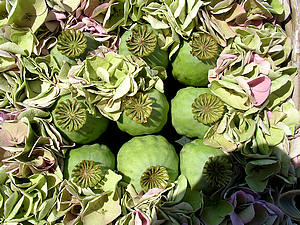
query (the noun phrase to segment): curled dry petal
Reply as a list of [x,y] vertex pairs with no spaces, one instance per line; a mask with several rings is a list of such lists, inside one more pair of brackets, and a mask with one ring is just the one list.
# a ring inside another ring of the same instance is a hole
[[259,71],[261,74],[268,75],[271,69],[271,64],[269,62],[259,55],[255,53],[253,54],[252,54],[250,58],[250,62],[254,62],[255,64],[259,65]]
[[67,27],[70,29],[77,29],[84,32],[85,31],[89,32],[90,33],[97,33],[104,34],[105,32],[105,31],[101,25],[96,21],[92,18],[87,17],[83,16],[78,19],[80,20],[76,20],[74,19],[71,23],[72,25]]
[[254,106],[258,106],[264,103],[265,101],[268,97],[270,93],[271,82],[270,78],[264,75],[263,75],[258,76],[258,77],[247,80],[245,78],[241,77],[237,77],[236,79],[239,84],[246,92],[249,96],[251,101]]
[[0,125],[6,120],[16,120],[18,115],[23,111],[24,111],[23,109],[21,110],[11,111],[3,109],[1,109],[0,112]]
[[251,95],[254,99],[253,105],[258,106],[262,104],[268,97],[270,92],[271,82],[270,78],[269,78],[266,76],[263,75],[253,79],[250,79],[247,83],[249,86],[251,91]]
[[142,196],[142,199],[146,199],[154,196],[157,195],[163,191],[165,189],[157,188],[153,188],[149,190]]
[[55,32],[61,25],[62,27],[64,23],[63,21],[67,19],[67,18],[66,14],[62,12],[58,12],[53,10],[50,10],[45,20],[45,25],[51,32]]
[[0,131],[0,145],[3,147],[14,146],[18,144],[24,143],[26,136],[27,138],[28,130],[28,126],[24,123],[20,121],[16,122],[3,122],[1,128],[2,128]]
[[135,225],[150,225],[150,220],[141,212],[137,210],[133,212],[133,213],[135,217]]
[[50,10],[46,18],[45,22],[52,21],[54,20],[59,21],[67,18],[67,17],[64,13],[60,12],[59,12],[52,10],[51,12]]
[[210,81],[214,79],[219,79],[219,77],[218,75],[224,71],[232,62],[233,61],[238,58],[238,56],[234,54],[222,54],[217,60],[217,64],[215,68],[214,69],[209,71],[209,78],[208,78]]

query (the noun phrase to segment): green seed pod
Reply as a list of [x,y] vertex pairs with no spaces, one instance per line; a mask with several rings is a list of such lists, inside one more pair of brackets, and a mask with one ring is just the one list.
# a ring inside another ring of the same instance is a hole
[[102,144],[102,145],[96,143],[92,145],[84,145],[78,148],[72,149],[68,152],[65,159],[64,172],[64,179],[71,179],[72,173],[73,175],[74,178],[78,172],[79,174],[80,168],[88,167],[92,168],[88,171],[102,171],[102,175],[109,169],[115,169],[115,156],[107,146]]
[[99,117],[95,117],[88,113],[84,100],[79,100],[72,98],[70,94],[60,97],[52,113],[53,120],[56,127],[71,140],[79,144],[87,144],[99,138],[102,133],[106,130],[109,122],[108,119],[100,115]]
[[183,41],[183,44],[178,51],[177,55],[172,63],[172,74],[176,80],[186,85],[197,86],[205,87],[208,83],[208,71],[214,68],[216,64],[217,56],[219,52],[219,47],[217,43],[210,35],[206,34],[198,34],[197,36],[193,36],[191,42]]
[[[200,113],[197,111],[195,111],[195,105],[193,108],[193,105],[200,95],[207,93],[210,94],[210,90],[207,88],[188,87],[179,90],[176,95],[171,101],[171,112],[172,124],[178,134],[193,138],[194,137],[203,138],[205,134],[210,127],[201,122],[201,118],[197,116]],[[207,117],[203,117],[207,122]]]
[[91,160],[82,160],[82,161],[75,165],[75,167],[72,171],[72,173],[71,177],[72,177],[74,182],[79,186],[83,188],[97,188],[101,186],[101,182],[105,174],[102,170],[102,169],[101,165],[95,163],[95,161]]
[[146,191],[152,188],[164,188],[171,182],[175,181],[178,175],[178,165],[179,161],[178,156],[173,146],[163,137],[159,135],[147,135],[145,136],[135,137],[123,144],[118,153],[117,158],[117,168],[124,176],[125,181],[131,183],[135,187],[138,192],[142,190]]
[[138,56],[144,59],[148,65],[152,68],[156,66],[161,66],[165,68],[168,66],[169,61],[168,56],[168,52],[162,49],[158,46],[157,33],[150,25],[137,25],[131,30],[125,32],[121,37],[121,42],[119,48],[119,54],[124,55],[133,55]]
[[184,145],[180,153],[180,170],[182,174],[186,177],[192,189],[197,190],[202,190],[206,192],[210,193],[214,191],[227,185],[231,181],[232,175],[232,165],[228,156],[220,149],[219,149],[204,145],[202,139],[197,139],[193,141]]
[[84,53],[85,50],[87,46],[87,40],[85,36],[84,37],[84,33],[78,30],[75,30],[71,29],[73,30],[68,30],[62,31],[62,33],[58,36],[57,41],[57,49],[64,55],[71,58],[77,57]]
[[166,96],[162,93],[155,89],[151,89],[151,90],[145,93],[139,92],[135,96],[128,98],[128,99],[123,106],[124,110],[120,118],[117,122],[119,129],[123,131],[128,133],[133,136],[157,133],[163,128],[167,121],[169,106]]
[[213,94],[205,93],[200,95],[195,99],[193,104],[192,105],[192,112],[194,115],[194,119],[203,124],[208,125],[216,123],[217,121],[221,119],[224,113],[224,103],[220,98]]

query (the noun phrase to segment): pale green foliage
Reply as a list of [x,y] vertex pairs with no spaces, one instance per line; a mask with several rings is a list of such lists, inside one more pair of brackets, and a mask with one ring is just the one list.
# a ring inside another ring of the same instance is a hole
[[77,96],[84,96],[89,104],[95,108],[91,111],[97,109],[106,117],[113,120],[118,120],[122,112],[122,108],[121,107],[125,97],[130,97],[135,95],[139,91],[146,91],[155,88],[162,92],[163,92],[163,84],[162,79],[164,79],[166,75],[165,69],[159,67],[157,68],[151,69],[139,58],[129,56],[127,57],[111,52],[106,53],[104,58],[97,56],[89,57],[80,65],[71,67],[68,75],[71,84],[78,92]]

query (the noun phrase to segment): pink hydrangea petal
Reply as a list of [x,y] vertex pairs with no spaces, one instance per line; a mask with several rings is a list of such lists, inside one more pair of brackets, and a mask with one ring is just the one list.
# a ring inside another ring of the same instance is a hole
[[260,92],[264,92],[269,91],[271,84],[271,80],[267,76],[261,75],[261,76],[248,80],[247,82],[250,87],[253,90]]
[[237,57],[237,55],[233,54],[222,54],[224,55],[220,55],[220,56],[217,60],[217,64],[215,69],[214,69],[217,74],[221,73],[229,64],[230,63],[226,60],[232,59],[236,59]]
[[86,23],[80,22],[77,23],[69,27],[69,29],[81,30],[85,30],[87,28],[85,24]]
[[83,17],[82,20],[82,22],[86,24],[88,26],[93,26],[94,25],[93,21],[89,18],[87,17]]
[[255,102],[253,103],[255,106],[259,106],[260,105],[268,98],[271,84],[271,80],[266,76],[264,75],[262,75],[256,78],[251,79],[246,83],[249,85],[251,92],[251,96],[254,98]]
[[0,147],[10,147],[15,145],[14,141],[13,143],[12,141],[12,137],[10,133],[8,131],[4,130],[0,130]]
[[87,2],[87,3],[84,8],[84,14],[90,17],[91,16],[92,16],[93,11],[99,4],[99,0],[90,0],[88,1]]
[[272,111],[267,111],[267,116],[269,120],[272,119]]
[[60,12],[50,11],[49,12],[45,20],[46,22],[49,21],[54,21],[52,20],[59,21],[67,18],[65,14]]
[[270,63],[266,60],[257,54],[254,54],[254,57],[253,62],[258,65],[260,65],[259,72],[262,74],[268,75],[270,71],[271,67]]
[[142,199],[148,198],[156,195],[163,191],[164,189],[157,188],[153,188],[151,189],[142,196]]
[[263,25],[264,24],[263,19],[259,19],[255,20],[251,20],[246,23],[248,25],[253,25],[259,28],[260,29]]
[[86,17],[82,17],[81,20],[83,24],[84,22],[85,26],[84,26],[80,29],[85,31],[85,30],[101,33],[105,33],[105,31],[102,26],[99,25],[94,19]]
[[223,54],[222,56],[221,54],[217,61],[217,67],[219,67],[225,63],[222,63],[226,60],[230,59],[234,59],[237,58],[237,55],[233,54]]
[[133,213],[135,217],[135,225],[150,225],[150,220],[141,212],[137,210],[133,212]]
[[99,33],[104,33],[102,34],[106,33],[102,26],[101,26],[98,24],[96,22],[94,26],[95,28]]

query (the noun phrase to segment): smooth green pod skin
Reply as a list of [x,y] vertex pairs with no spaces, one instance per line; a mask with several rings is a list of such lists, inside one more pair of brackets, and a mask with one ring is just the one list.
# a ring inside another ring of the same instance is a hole
[[204,165],[209,159],[209,157],[220,156],[227,156],[221,149],[219,149],[204,145],[202,139],[197,139],[189,143],[185,144],[180,152],[180,171],[187,179],[192,189],[199,191],[207,188],[205,180],[201,179],[203,175],[202,174]]
[[[90,114],[87,111],[87,117],[85,125],[77,131],[73,130],[74,131],[67,131],[69,130],[63,128],[58,124],[56,119],[55,118],[56,113],[57,109],[56,108],[51,112],[53,119],[53,121],[56,127],[72,141],[78,144],[87,144],[92,142],[96,140],[105,132],[107,128],[109,123],[108,119],[99,114],[99,117],[95,117]],[[62,101],[64,101],[68,99],[72,100],[73,98],[69,94],[63,96],[59,98],[56,105],[57,105]],[[77,100],[80,102],[84,102],[84,100]]]
[[140,184],[140,178],[147,168],[158,165],[163,166],[167,169],[169,177],[171,182],[175,181],[178,175],[178,170],[179,158],[172,144],[169,143],[163,136],[157,135],[146,135],[144,136],[134,137],[126,143],[122,145],[117,155],[117,168],[124,176],[124,180],[133,184],[135,188],[138,192],[143,190]]
[[113,153],[111,151],[106,145],[95,143],[96,144],[88,145],[84,145],[78,148],[72,149],[68,152],[65,160],[64,171],[64,178],[66,179],[70,179],[72,174],[72,170],[74,169],[76,164],[77,164],[83,160],[92,160],[99,164],[103,167],[104,170],[112,169],[113,171],[115,168],[115,157]]
[[[169,59],[168,52],[159,48],[158,45],[157,46],[154,52],[147,56],[141,58],[152,68],[153,68],[156,66],[161,66],[165,68],[167,68],[167,67],[169,63]],[[120,55],[125,55],[123,56],[131,55],[132,57],[132,54],[128,49],[126,42],[132,33],[133,32],[129,30],[125,32],[124,33],[121,37],[121,41],[118,50]]]
[[171,116],[172,124],[178,134],[186,136],[192,138],[197,137],[202,139],[209,128],[209,126],[203,124],[197,121],[193,118],[192,105],[195,99],[200,95],[204,93],[211,93],[209,89],[205,88],[188,87],[179,90],[176,95],[171,101]]
[[123,112],[120,118],[117,122],[119,129],[133,136],[141,135],[150,134],[156,133],[162,130],[162,129],[166,123],[168,118],[169,104],[165,95],[157,90],[155,89],[151,89],[148,93],[150,97],[154,102],[152,106],[152,110],[151,114],[146,123],[138,123],[130,119],[126,114],[126,110]]
[[180,48],[172,63],[172,73],[173,77],[181,83],[186,85],[203,87],[207,85],[208,83],[208,72],[209,70],[214,68],[216,64],[211,64],[201,60],[194,56],[190,53],[192,49],[189,43],[183,40],[183,44]]

